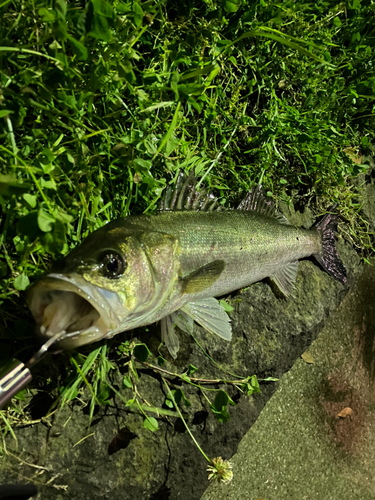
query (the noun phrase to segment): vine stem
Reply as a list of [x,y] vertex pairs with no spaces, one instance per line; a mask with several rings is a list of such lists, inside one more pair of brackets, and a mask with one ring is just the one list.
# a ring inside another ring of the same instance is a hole
[[212,463],[211,461],[204,452],[190,430],[178,406],[175,401],[174,397],[164,377],[162,377],[162,379],[167,389],[169,398],[171,399],[173,403],[175,408],[179,415],[184,425],[194,443],[207,461],[211,464]]
[[[208,384],[226,384],[235,385],[243,383],[246,383],[246,379],[236,380],[232,381],[223,379],[205,379],[189,377],[186,375],[190,380],[192,382],[196,382]],[[156,371],[158,371],[167,375],[180,378],[186,381],[185,377],[179,374],[168,371],[151,364],[144,362],[137,361],[143,365],[148,367]]]

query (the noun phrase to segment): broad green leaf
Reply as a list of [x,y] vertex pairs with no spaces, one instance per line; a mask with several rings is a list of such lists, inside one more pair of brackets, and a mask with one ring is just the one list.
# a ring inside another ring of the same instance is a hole
[[185,406],[189,406],[190,408],[191,404],[190,401],[187,399],[183,391],[181,390],[183,389],[180,389],[181,393],[182,399],[184,402]]
[[165,149],[165,155],[168,156],[169,156],[177,149],[181,142],[177,137],[171,136],[168,140]]
[[253,393],[261,393],[258,381],[256,375],[254,375],[249,378],[249,382],[248,395],[249,395]]
[[42,208],[40,208],[38,212],[38,225],[41,231],[46,232],[48,232],[52,230],[53,225],[55,222],[55,218],[52,216]]
[[24,193],[23,196],[24,200],[29,204],[31,208],[35,208],[37,203],[37,199],[35,195],[32,195],[28,193]]
[[25,216],[20,219],[17,225],[17,229],[20,235],[28,237],[30,241],[34,241],[36,238],[42,234],[38,224],[38,211],[31,211]]
[[120,14],[130,14],[132,11],[130,5],[120,2],[116,4],[116,11]]
[[328,62],[329,63],[330,63],[332,58],[331,59],[331,55],[329,51],[325,51],[323,54],[324,58],[324,60]]
[[179,93],[185,94],[186,96],[195,95],[197,96],[202,94],[202,92],[206,89],[205,85],[195,84],[178,84],[177,88]]
[[133,6],[134,22],[137,28],[138,28],[142,25],[143,15],[143,11],[141,7],[138,2],[134,1],[133,2]]
[[61,20],[65,20],[67,11],[67,5],[65,0],[55,0],[54,5],[55,10],[58,16]]
[[214,405],[214,406],[217,411],[221,412],[223,408],[227,406],[229,402],[229,398],[227,393],[225,391],[219,390],[215,398]]
[[227,407],[224,407],[220,412],[214,411],[213,412],[215,417],[219,422],[224,423],[230,420],[230,416]]
[[191,96],[190,95],[187,99],[187,103],[190,104],[199,114],[201,111],[201,107],[195,99]]
[[55,21],[56,17],[56,12],[53,10],[49,10],[46,8],[39,8],[38,11],[39,16],[42,17],[42,21],[46,23],[50,23]]
[[164,136],[158,148],[157,152],[154,156],[162,150],[168,141],[177,125],[178,118],[178,114],[181,106],[181,102],[178,102],[176,109],[174,113],[172,121],[169,128],[167,132]]
[[[175,389],[177,390],[171,390],[169,394],[166,397],[165,403],[169,408],[173,408],[174,406],[173,400],[174,399],[174,400],[177,406],[180,402],[182,397],[182,391],[179,389]],[[172,400],[172,395],[173,397],[174,398]]]
[[64,253],[67,249],[66,242],[66,234],[65,225],[61,221],[57,219],[52,225],[51,231],[43,233],[40,237],[42,243],[46,251],[52,254],[60,253]]
[[152,162],[149,160],[145,160],[141,158],[138,158],[134,160],[134,165],[141,168],[138,168],[136,169],[137,171],[145,173],[149,171],[152,166]]
[[114,13],[113,9],[108,3],[103,0],[91,0],[88,15],[88,23],[90,24],[90,28],[89,35],[100,40],[107,41],[111,40],[111,32],[110,27],[112,26],[114,17]]
[[3,110],[0,110],[0,118],[3,118],[7,116],[12,113],[13,113],[13,111],[5,109],[1,109]]
[[120,76],[125,77],[128,73],[132,72],[132,63],[128,60],[126,60],[119,64],[119,72]]
[[28,277],[24,274],[20,274],[14,281],[13,284],[15,289],[21,291],[23,291],[29,286],[30,282]]
[[164,365],[166,361],[162,356],[158,356],[157,359],[158,364],[159,366],[163,366]]
[[231,313],[234,309],[229,303],[224,300],[220,300],[219,302],[222,307],[227,313]]
[[73,37],[69,35],[68,34],[67,38],[72,47],[73,51],[77,56],[79,60],[83,61],[87,60],[88,56],[88,49],[80,42]]
[[342,25],[342,23],[339,17],[335,17],[333,22],[336,27],[341,27]]
[[97,400],[99,404],[110,404],[110,400],[109,402],[108,399],[110,395],[110,389],[109,385],[105,382],[101,381],[99,385],[99,391],[97,395]]
[[237,12],[237,11],[241,5],[242,1],[243,0],[222,0],[223,2],[223,6],[225,11],[230,13],[233,12]]
[[27,183],[22,183],[18,181],[15,175],[6,175],[0,174],[0,196],[6,197],[10,197],[13,195],[18,195],[24,192],[29,190],[31,186]]
[[192,375],[196,370],[197,372],[198,368],[191,364],[190,363],[188,370],[189,375]]
[[123,379],[123,383],[125,387],[132,388],[133,386],[130,378],[127,374]]
[[360,10],[361,8],[361,4],[360,0],[353,0],[353,2],[350,6],[351,9]]
[[157,420],[155,418],[147,416],[144,421],[143,424],[144,428],[148,429],[152,432],[153,432],[157,431],[159,427],[158,424]]
[[104,0],[91,0],[91,2],[94,8],[94,12],[98,15],[105,17],[109,19],[113,19],[115,15],[112,6]]
[[49,46],[50,49],[53,50],[57,50],[62,48],[62,47],[57,40],[54,40]]
[[49,189],[56,190],[56,184],[53,178],[46,180],[43,178],[40,179],[40,184],[41,188],[45,189]]
[[197,76],[204,75],[209,73],[216,69],[218,66],[220,70],[220,68],[218,65],[210,64],[208,65],[207,65],[202,68],[191,71],[180,76],[179,80],[182,81],[188,79],[193,78]]
[[145,344],[140,344],[136,345],[133,351],[134,356],[140,361],[142,362],[146,361],[149,356],[153,356],[152,355],[148,348]]

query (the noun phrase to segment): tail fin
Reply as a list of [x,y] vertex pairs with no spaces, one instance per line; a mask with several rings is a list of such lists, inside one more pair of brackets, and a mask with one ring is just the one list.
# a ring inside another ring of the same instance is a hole
[[315,255],[315,257],[325,270],[335,278],[344,284],[346,281],[346,270],[337,252],[335,245],[335,234],[337,227],[337,214],[330,213],[325,215],[323,219],[315,226],[316,230],[321,234],[322,242],[322,255]]

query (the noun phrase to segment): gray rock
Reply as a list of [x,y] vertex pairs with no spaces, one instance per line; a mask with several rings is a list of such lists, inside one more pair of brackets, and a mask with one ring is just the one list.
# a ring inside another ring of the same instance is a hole
[[[0,463],[0,483],[30,481],[40,486],[42,500],[72,499],[149,500],[198,500],[208,485],[207,463],[196,447],[179,419],[158,417],[159,431],[152,433],[143,427],[143,416],[129,410],[121,399],[113,395],[110,405],[100,409],[89,428],[86,402],[90,400],[90,394],[86,389],[79,399],[55,412],[53,416],[37,424],[15,428],[17,443],[9,433],[5,439],[7,451]],[[268,282],[258,283],[228,298],[232,307],[233,339],[230,344],[196,327],[196,337],[200,344],[221,367],[237,376],[246,377],[255,373],[260,378],[281,377],[317,336],[330,314],[340,303],[360,271],[360,259],[347,243],[340,241],[337,246],[348,271],[348,286],[343,286],[321,270],[313,260],[305,260],[300,263],[295,297],[286,299],[278,296]],[[229,408],[231,419],[222,425],[214,417],[207,401],[199,389],[175,380],[191,403],[190,407],[182,406],[189,427],[202,448],[210,458],[221,456],[228,459],[236,452],[238,443],[256,420],[265,404],[278,387],[279,382],[261,383],[261,393],[248,397],[229,385],[226,390],[237,404]],[[203,379],[234,378],[220,371],[208,358],[191,338],[181,333],[181,350],[176,361],[169,358],[166,350],[161,350],[168,362],[162,367],[168,371],[183,373],[191,363],[200,369],[193,375]],[[140,380],[137,388],[142,397],[153,405],[162,407],[166,393],[159,373],[139,367]],[[136,331],[138,339],[147,343],[156,355],[160,340],[158,328]],[[113,372],[112,384],[122,392],[125,401],[131,397],[131,390],[122,388],[123,367]],[[35,398],[34,409],[44,401]],[[207,392],[207,396],[213,401],[215,393]],[[43,376],[44,367],[40,366],[39,375]]]
[[268,403],[257,421],[240,443],[237,454],[233,458],[233,481],[228,485],[212,484],[203,495],[202,500],[253,500],[257,499],[278,500],[282,499],[295,500],[337,500],[343,498],[354,500],[373,500],[375,496],[375,485],[373,477],[373,466],[375,459],[375,435],[373,427],[375,403],[374,383],[375,369],[374,331],[375,313],[374,300],[375,278],[375,266],[365,266],[364,271],[336,311],[331,314],[322,332],[308,349],[313,361],[311,365],[299,358],[290,371],[283,376],[278,390]]

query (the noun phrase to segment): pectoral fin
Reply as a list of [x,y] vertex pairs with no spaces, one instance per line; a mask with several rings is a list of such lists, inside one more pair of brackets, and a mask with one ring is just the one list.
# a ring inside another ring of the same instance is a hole
[[293,292],[295,288],[295,284],[298,268],[298,260],[289,263],[285,266],[279,270],[273,275],[270,277],[280,290],[285,296],[293,296]]
[[212,262],[203,266],[197,270],[193,272],[187,276],[181,279],[182,285],[182,293],[196,293],[204,290],[208,288],[214,284],[220,276],[225,268],[225,262],[221,260],[216,260]]
[[229,317],[217,300],[212,298],[187,303],[181,310],[193,319],[208,331],[219,336],[225,340],[230,341],[232,337],[232,332]]

